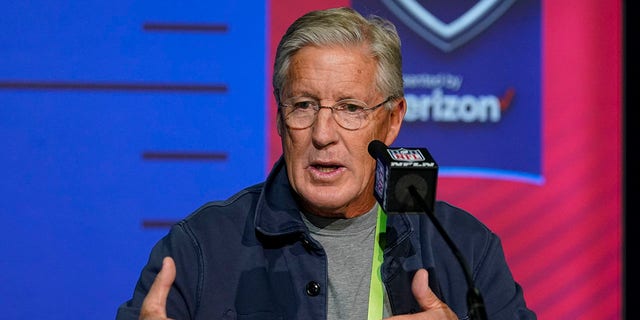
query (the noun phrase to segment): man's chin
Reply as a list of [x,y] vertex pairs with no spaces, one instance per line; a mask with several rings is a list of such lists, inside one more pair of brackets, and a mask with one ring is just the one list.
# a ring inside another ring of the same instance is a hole
[[338,196],[325,196],[319,197],[316,193],[315,195],[305,196],[304,199],[306,199],[302,207],[309,213],[320,216],[327,217],[339,218],[344,217],[346,205],[343,203],[336,201]]

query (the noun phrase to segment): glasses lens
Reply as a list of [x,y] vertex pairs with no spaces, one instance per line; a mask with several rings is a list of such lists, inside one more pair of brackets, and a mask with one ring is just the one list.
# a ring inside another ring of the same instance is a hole
[[334,117],[339,124],[343,127],[347,129],[355,130],[360,128],[361,124],[366,121],[367,115],[367,106],[363,101],[349,99],[340,101],[333,107],[333,111]]
[[310,100],[306,100],[298,98],[294,98],[288,100],[283,103],[283,108],[286,124],[290,127],[298,129],[306,128],[312,125],[315,120],[315,118],[318,108],[317,102]]

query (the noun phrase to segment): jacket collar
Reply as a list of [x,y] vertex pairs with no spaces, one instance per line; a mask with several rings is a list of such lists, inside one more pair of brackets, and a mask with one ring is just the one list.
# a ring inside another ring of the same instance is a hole
[[266,180],[257,205],[255,215],[255,226],[257,231],[268,236],[282,236],[294,233],[305,232],[307,229],[302,219],[296,202],[293,196],[293,191],[289,182],[284,159],[281,157],[274,165],[269,175]]
[[[307,228],[303,221],[297,204],[293,195],[293,191],[289,182],[284,159],[281,157],[274,165],[269,175],[266,180],[257,205],[255,215],[255,226],[257,231],[268,236],[282,236],[295,233],[307,232]],[[408,238],[413,229],[407,217],[403,214],[390,214],[387,225],[387,242],[385,250],[386,254],[390,253],[397,245]]]

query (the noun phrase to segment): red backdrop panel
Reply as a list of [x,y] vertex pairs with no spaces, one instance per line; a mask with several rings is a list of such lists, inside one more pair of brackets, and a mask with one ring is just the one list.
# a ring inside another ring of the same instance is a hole
[[[438,186],[438,197],[470,211],[484,222],[502,238],[507,257],[515,277],[524,287],[528,303],[541,319],[620,319],[622,315],[622,204],[621,186],[622,166],[622,23],[621,1],[589,0],[557,1],[543,0],[543,85],[543,174],[545,181],[542,185],[476,178],[440,178]],[[268,142],[267,171],[281,154],[280,140],[275,129],[276,106],[271,92],[271,69],[277,43],[289,24],[296,18],[309,10],[349,5],[349,1],[325,1],[321,2],[272,1],[271,8],[269,51],[267,65],[268,74],[266,95],[269,106],[267,117]]]

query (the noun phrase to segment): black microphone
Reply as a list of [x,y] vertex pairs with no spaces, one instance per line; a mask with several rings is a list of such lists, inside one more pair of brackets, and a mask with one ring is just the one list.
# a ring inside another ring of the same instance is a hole
[[389,148],[382,141],[374,140],[369,143],[368,148],[369,153],[376,161],[376,171],[374,195],[386,213],[424,213],[425,209],[415,202],[409,191],[409,186],[414,186],[427,205],[426,211],[433,211],[434,206],[437,181],[438,166],[426,148]]
[[438,169],[438,165],[426,148],[390,148],[379,140],[372,140],[368,146],[368,152],[376,161],[376,168],[374,192],[375,197],[385,212],[389,214],[398,213],[426,213],[457,259],[462,268],[468,285],[467,302],[470,319],[479,320],[486,320],[487,316],[482,297],[479,291],[475,286],[465,258],[435,216],[434,211]]

